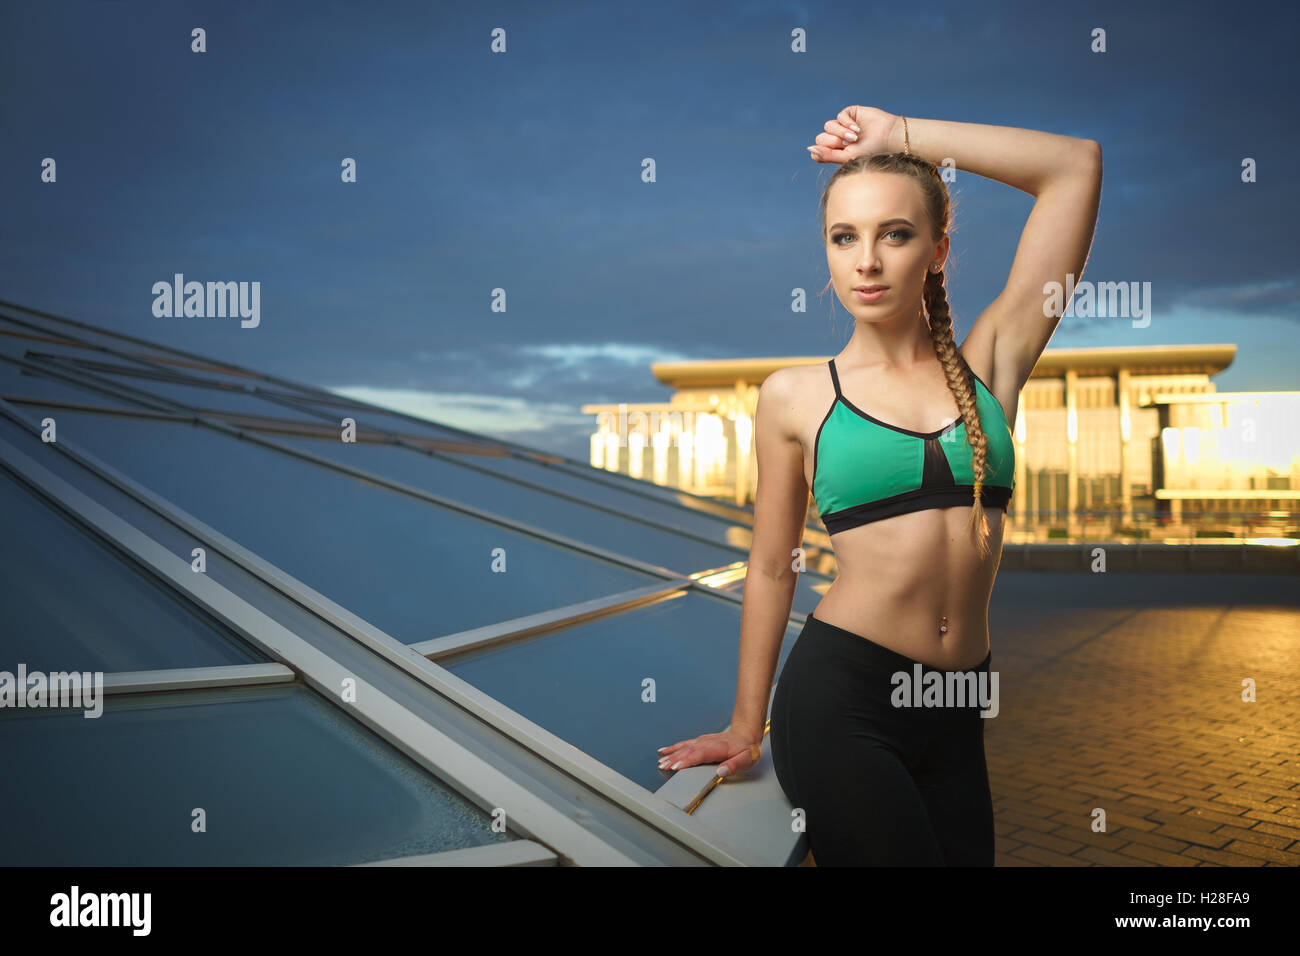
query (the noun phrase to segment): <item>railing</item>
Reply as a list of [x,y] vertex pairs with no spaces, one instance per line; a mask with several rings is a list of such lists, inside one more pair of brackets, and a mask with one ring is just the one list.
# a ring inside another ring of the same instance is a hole
[[1135,509],[1126,521],[1116,508],[1082,510],[1070,515],[1059,511],[1013,512],[1004,537],[1009,544],[1074,540],[1215,542],[1275,539],[1280,543],[1300,538],[1300,511],[1262,510],[1258,511],[1222,510],[1184,512],[1178,517]]

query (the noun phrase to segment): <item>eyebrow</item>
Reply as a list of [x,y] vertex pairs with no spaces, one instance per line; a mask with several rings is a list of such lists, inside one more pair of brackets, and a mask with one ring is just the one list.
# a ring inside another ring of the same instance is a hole
[[[904,224],[912,228],[916,228],[915,224],[909,220],[900,217],[883,221],[878,224],[878,228],[896,224]],[[828,227],[828,231],[841,227],[850,228],[855,228],[851,223],[839,222]]]

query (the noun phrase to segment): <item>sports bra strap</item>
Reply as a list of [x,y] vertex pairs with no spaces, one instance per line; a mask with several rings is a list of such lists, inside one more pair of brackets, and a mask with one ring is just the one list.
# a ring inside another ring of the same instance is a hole
[[[833,358],[828,364],[837,399],[843,399],[834,359]],[[972,391],[978,392],[974,385],[975,381],[984,386],[985,390],[991,392],[985,384],[974,371],[967,362],[966,369],[970,373],[972,380]]]

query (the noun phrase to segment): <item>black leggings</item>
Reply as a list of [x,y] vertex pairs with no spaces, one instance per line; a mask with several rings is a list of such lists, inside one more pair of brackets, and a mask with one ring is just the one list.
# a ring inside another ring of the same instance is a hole
[[[967,707],[894,707],[890,698],[896,691],[891,676],[900,670],[912,677],[919,662],[817,618],[810,613],[781,673],[771,703],[770,748],[777,779],[793,807],[804,810],[808,844],[817,866],[993,866],[994,853],[993,813],[983,742],[983,722],[978,701]],[[991,652],[978,667],[961,673],[988,675]],[[920,664],[923,675],[937,669]]]

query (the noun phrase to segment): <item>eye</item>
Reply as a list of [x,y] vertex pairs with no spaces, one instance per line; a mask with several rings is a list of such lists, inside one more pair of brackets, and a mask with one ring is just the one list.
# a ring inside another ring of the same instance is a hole
[[[914,233],[904,228],[893,229],[884,234],[886,237],[893,236],[899,237],[898,241],[905,241],[911,238]],[[838,241],[842,238],[852,236],[852,233],[844,232],[832,233],[831,240],[832,244],[838,246],[843,245]]]

